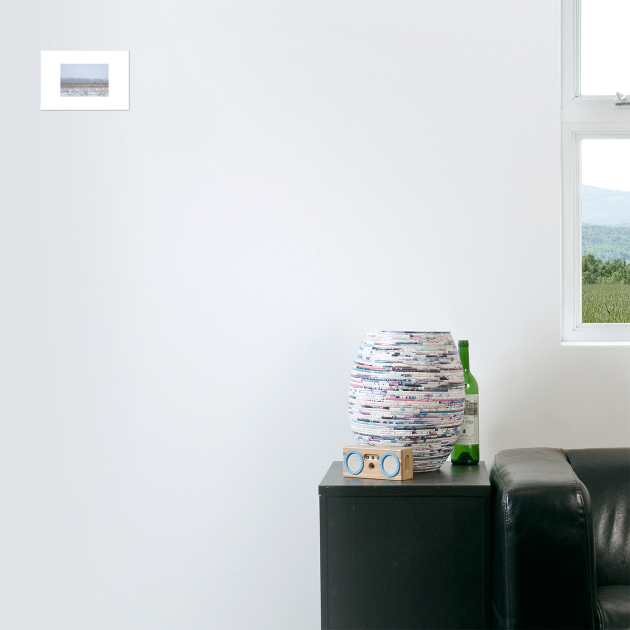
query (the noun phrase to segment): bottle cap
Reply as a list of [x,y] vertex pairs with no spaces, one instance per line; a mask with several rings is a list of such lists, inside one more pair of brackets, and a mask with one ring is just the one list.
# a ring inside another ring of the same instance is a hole
[[468,347],[469,345],[469,344],[468,340],[459,340],[458,344],[460,348],[461,347]]

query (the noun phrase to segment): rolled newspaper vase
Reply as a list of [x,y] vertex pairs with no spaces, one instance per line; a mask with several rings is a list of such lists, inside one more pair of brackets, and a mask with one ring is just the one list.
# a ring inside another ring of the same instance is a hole
[[438,470],[450,455],[462,421],[465,400],[464,375],[458,349],[449,332],[369,331],[363,339],[351,370],[348,401],[350,422],[357,444],[384,447],[413,447],[413,472],[426,472]]

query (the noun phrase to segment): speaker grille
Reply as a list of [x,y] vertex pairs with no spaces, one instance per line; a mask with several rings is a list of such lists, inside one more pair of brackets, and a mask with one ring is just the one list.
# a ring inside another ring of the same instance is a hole
[[346,464],[349,471],[354,474],[361,472],[362,466],[362,457],[358,453],[354,452],[349,454],[346,460]]
[[394,455],[387,455],[383,458],[382,465],[383,469],[387,475],[394,475],[398,472],[399,466],[398,458]]

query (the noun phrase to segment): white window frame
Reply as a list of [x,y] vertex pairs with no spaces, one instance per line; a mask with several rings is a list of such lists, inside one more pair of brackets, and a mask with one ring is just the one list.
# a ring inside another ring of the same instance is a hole
[[561,98],[562,196],[562,325],[561,344],[566,345],[630,345],[630,323],[608,324],[585,324],[581,322],[582,310],[581,168],[581,143],[583,139],[630,138],[630,106],[614,106],[615,95],[587,96],[580,95],[580,56],[581,0],[562,0],[561,52],[562,72]]

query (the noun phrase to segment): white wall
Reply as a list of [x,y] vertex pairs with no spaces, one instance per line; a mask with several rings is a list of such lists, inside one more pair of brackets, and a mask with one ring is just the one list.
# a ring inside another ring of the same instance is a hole
[[[499,449],[540,445],[571,448],[629,444],[629,348],[560,346],[559,2],[547,0],[411,1],[254,1],[27,0],[3,3],[0,30],[2,92],[0,124],[0,369],[0,625],[7,630],[318,628],[319,622],[318,481],[351,438],[345,408],[350,365],[365,329],[445,329],[471,342],[471,366],[480,384],[482,457],[489,465]],[[39,112],[40,50],[131,50],[131,109],[127,112]]]

